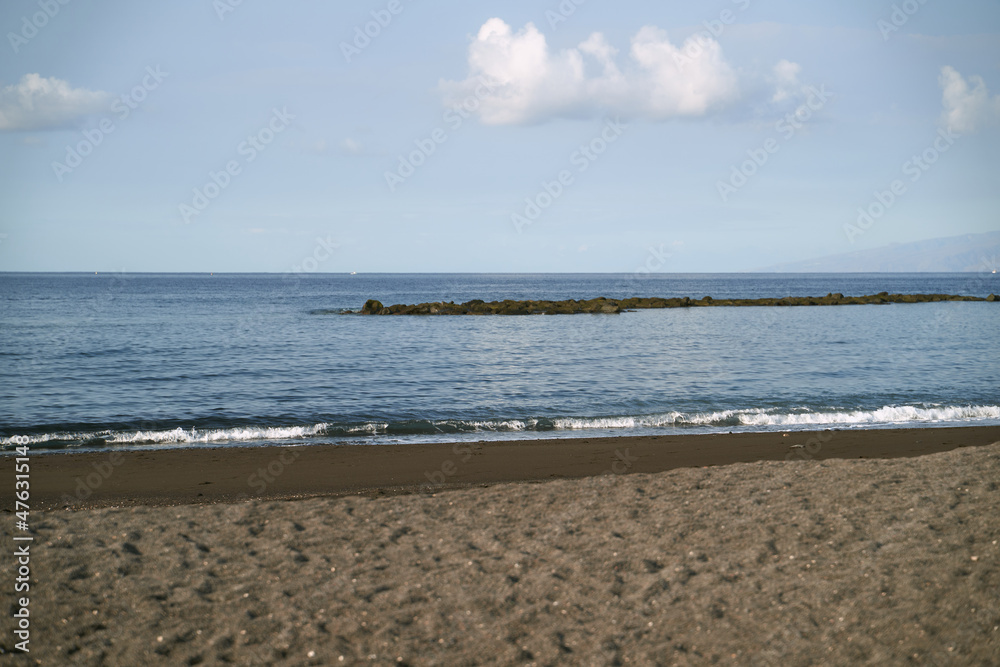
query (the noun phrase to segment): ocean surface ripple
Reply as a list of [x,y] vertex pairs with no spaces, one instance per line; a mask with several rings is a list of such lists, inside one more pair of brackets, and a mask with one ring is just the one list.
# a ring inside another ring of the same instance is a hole
[[360,306],[370,297],[389,303],[515,299],[621,298],[631,296],[747,298],[890,292],[984,295],[1000,292],[1000,277],[986,274],[504,275],[320,275],[0,274],[0,452],[26,441],[40,451],[352,442],[375,444],[414,442],[742,431],[1000,424],[1000,305],[956,302],[815,308],[750,307],[658,310],[609,315],[442,318],[350,318],[317,314]]

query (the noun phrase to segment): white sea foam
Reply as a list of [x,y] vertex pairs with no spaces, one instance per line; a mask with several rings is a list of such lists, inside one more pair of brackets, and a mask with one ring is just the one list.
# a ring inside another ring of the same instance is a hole
[[19,445],[31,446],[61,443],[69,447],[100,445],[101,441],[117,445],[159,445],[212,444],[267,441],[271,442],[351,435],[382,436],[393,430],[394,435],[439,433],[514,432],[551,430],[621,430],[678,427],[697,427],[718,428],[747,427],[753,429],[840,426],[878,426],[882,425],[995,422],[1000,421],[1000,405],[949,406],[929,405],[883,406],[875,410],[829,409],[822,410],[796,409],[749,409],[686,413],[674,411],[649,415],[517,420],[448,420],[391,424],[385,421],[350,425],[316,424],[309,426],[248,426],[218,429],[175,429],[159,431],[101,431],[77,433],[58,432],[0,438],[0,449],[8,450]]
[[166,431],[142,431],[117,434],[108,441],[115,443],[214,443],[235,441],[282,440],[304,438],[325,434],[327,424],[317,424],[312,426],[270,427],[240,427],[225,429],[213,429],[203,430],[193,429],[187,430],[179,428]]
[[951,406],[929,407],[907,406],[887,406],[871,411],[856,410],[769,414],[763,411],[740,414],[741,424],[752,426],[783,426],[839,424],[848,425],[918,423],[962,422],[1000,419],[1000,406]]
[[490,420],[478,421],[454,421],[450,420],[434,422],[435,425],[441,427],[451,427],[452,429],[464,431],[519,431],[530,430],[537,424],[537,420],[498,420],[494,421]]
[[1000,406],[944,406],[930,407],[908,406],[887,406],[874,410],[841,410],[782,412],[777,410],[751,409],[695,413],[672,412],[654,415],[587,418],[567,418],[554,420],[556,428],[569,430],[586,429],[623,429],[674,426],[755,426],[760,427],[779,426],[863,425],[918,423],[963,422],[1000,419]]
[[[346,431],[349,434],[375,434],[384,433],[388,427],[388,423],[382,422],[370,422],[357,426],[352,426],[347,428]],[[327,431],[324,427],[324,433]]]

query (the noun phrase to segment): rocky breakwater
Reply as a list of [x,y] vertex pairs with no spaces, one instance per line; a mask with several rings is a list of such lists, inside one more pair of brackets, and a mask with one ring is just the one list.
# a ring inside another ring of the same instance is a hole
[[602,298],[587,300],[548,301],[544,300],[528,300],[524,301],[510,300],[487,302],[478,299],[459,304],[452,302],[439,302],[410,305],[399,304],[386,307],[378,300],[368,300],[359,313],[367,315],[513,315],[590,313],[595,314],[617,314],[623,311],[617,300]]
[[794,306],[818,306],[940,302],[945,301],[977,301],[998,302],[1000,298],[994,294],[984,297],[938,294],[892,294],[882,292],[874,295],[860,296],[845,296],[840,293],[831,293],[823,297],[794,297],[747,299],[717,299],[707,296],[700,299],[682,298],[636,297],[621,299],[598,298],[587,300],[509,300],[486,302],[478,299],[459,304],[452,302],[435,302],[410,305],[398,304],[386,307],[379,300],[369,299],[360,311],[350,311],[346,314],[377,315],[471,315],[596,314],[617,314],[627,310],[702,307]]

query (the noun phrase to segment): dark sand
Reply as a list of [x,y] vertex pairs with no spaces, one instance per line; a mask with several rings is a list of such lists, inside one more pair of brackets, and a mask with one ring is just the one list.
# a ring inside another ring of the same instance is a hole
[[[33,457],[32,466],[32,503],[37,508],[232,501],[254,498],[283,499],[322,495],[380,495],[518,481],[537,481],[598,475],[605,472],[652,473],[675,469],[765,460],[908,457],[1000,441],[1000,427],[971,427],[741,434],[559,439],[453,444],[318,446],[286,448],[209,448],[109,454],[58,454]],[[11,509],[13,497],[4,493],[1,508]],[[0,459],[0,465],[13,466],[13,460]]]
[[[997,429],[832,432],[813,460],[757,462],[533,483],[500,483],[439,493],[178,504],[170,507],[133,504],[145,497],[163,503],[215,499],[192,494],[210,474],[226,471],[230,491],[246,486],[247,461],[275,460],[278,451],[224,450],[130,455],[93,493],[107,506],[116,490],[130,490],[119,500],[132,506],[34,512],[31,662],[48,665],[635,664],[996,664],[1000,651],[1000,519],[1000,443],[968,448]],[[332,493],[402,487],[420,481],[427,462],[455,461],[457,482],[479,485],[501,474],[536,479],[609,468],[616,449],[643,453],[631,470],[686,461],[699,465],[760,454],[782,460],[792,444],[809,443],[808,436],[775,436],[589,441],[592,453],[559,461],[560,443],[503,444],[507,465],[492,476],[444,448],[428,460],[398,451],[398,466],[386,447],[347,451],[330,461],[302,453],[268,489],[279,495],[296,491],[281,480],[326,480]],[[52,495],[90,460],[56,456],[33,459],[32,488]],[[160,480],[138,462],[161,456],[172,465]],[[956,447],[953,451],[908,458],[858,460],[857,456],[905,456]],[[0,579],[13,582],[13,558],[0,558]],[[7,615],[0,643],[9,651],[13,642]],[[0,532],[9,546],[13,521],[9,515]],[[203,475],[193,462],[220,460]],[[674,452],[657,459],[652,452],[660,447]],[[483,445],[480,459],[498,445]],[[237,465],[221,462],[235,453]],[[170,494],[167,482],[183,484]]]

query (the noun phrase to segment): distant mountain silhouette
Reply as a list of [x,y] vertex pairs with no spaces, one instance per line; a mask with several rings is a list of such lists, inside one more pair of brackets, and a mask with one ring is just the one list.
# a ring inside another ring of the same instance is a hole
[[879,248],[829,256],[803,261],[774,265],[760,269],[760,272],[982,272],[1000,271],[1000,231],[981,234],[974,234],[934,239],[912,243],[892,244]]

